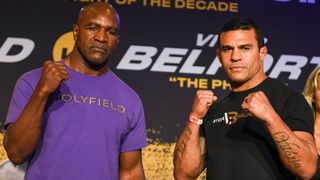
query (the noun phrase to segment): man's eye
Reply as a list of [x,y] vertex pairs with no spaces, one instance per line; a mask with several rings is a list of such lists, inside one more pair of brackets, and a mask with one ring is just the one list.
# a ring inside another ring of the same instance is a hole
[[228,52],[231,51],[231,48],[222,48],[223,53],[224,52]]
[[107,34],[114,36],[118,36],[118,32],[116,30],[110,29],[108,31],[107,29]]
[[242,49],[243,51],[247,51],[251,49],[248,47],[243,47]]
[[91,26],[87,28],[90,30],[95,31],[97,30],[97,27],[93,26]]

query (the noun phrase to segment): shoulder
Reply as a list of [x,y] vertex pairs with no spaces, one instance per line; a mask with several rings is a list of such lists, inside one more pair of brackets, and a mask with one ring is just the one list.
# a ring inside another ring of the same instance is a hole
[[42,68],[43,67],[39,67],[39,68],[34,69],[26,72],[21,75],[19,79],[30,81],[35,80],[39,80],[40,76],[41,76]]
[[277,112],[281,114],[283,112],[288,111],[293,112],[289,109],[296,108],[300,108],[303,106],[305,106],[306,102],[302,94],[289,86],[285,83],[278,80],[276,79],[268,78],[260,84],[256,89],[256,91],[263,91],[266,96],[271,104]]
[[301,93],[296,90],[295,90],[287,84],[283,82],[276,79],[268,78],[267,78],[262,87],[263,91],[270,97],[274,97],[282,99],[289,99],[293,96],[303,97]]
[[291,88],[285,83],[279,80],[270,78],[269,76],[265,81],[264,85],[269,87],[270,88],[276,89],[281,88],[292,91],[294,90]]
[[264,91],[269,99],[273,105],[279,112],[283,112],[287,111],[291,113],[304,110],[304,111],[308,111],[308,114],[310,108],[307,102],[302,93],[296,90],[295,90],[284,83],[280,81],[273,79],[269,78],[268,80],[269,82],[265,84],[270,88],[265,88]]
[[34,88],[38,82],[40,78],[42,70],[42,67],[38,68],[37,68],[26,72],[21,75],[18,79],[16,83],[18,85],[22,84],[26,84]]
[[272,97],[274,96],[277,97],[277,96],[282,98],[289,97],[294,94],[301,94],[289,86],[285,83],[276,79],[268,78],[264,82],[261,87],[264,92],[268,95]]

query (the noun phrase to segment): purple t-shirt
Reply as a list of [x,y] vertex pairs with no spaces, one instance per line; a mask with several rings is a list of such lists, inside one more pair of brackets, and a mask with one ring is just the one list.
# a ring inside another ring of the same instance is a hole
[[[105,74],[101,76],[95,77],[79,73],[68,67],[69,79],[63,83],[49,98],[43,118],[43,124],[41,138],[35,153],[29,161],[25,179],[30,180],[80,180],[119,179],[119,153],[140,149],[147,145],[146,136],[144,112],[139,96],[110,70]],[[41,67],[25,74],[19,78],[16,84],[11,101],[5,124],[8,124],[16,120],[30,98],[36,86],[41,74]]]

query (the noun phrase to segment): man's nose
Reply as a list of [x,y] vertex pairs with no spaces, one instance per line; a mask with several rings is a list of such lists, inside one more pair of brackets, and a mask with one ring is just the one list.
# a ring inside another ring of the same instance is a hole
[[107,33],[103,30],[99,30],[95,35],[95,39],[99,41],[100,42],[106,42],[107,40]]
[[236,48],[232,51],[231,58],[233,61],[237,61],[241,60],[242,56],[241,57],[241,53],[239,49]]

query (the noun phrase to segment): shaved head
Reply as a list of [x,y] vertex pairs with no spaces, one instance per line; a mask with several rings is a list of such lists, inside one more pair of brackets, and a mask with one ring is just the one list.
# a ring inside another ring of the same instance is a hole
[[111,4],[103,2],[93,2],[95,3],[91,3],[85,6],[81,9],[79,14],[78,17],[77,21],[77,25],[81,24],[82,21],[85,16],[89,14],[105,13],[110,16],[114,16],[117,20],[118,28],[120,25],[120,20],[119,16],[117,12],[113,7]]
[[108,3],[100,2],[96,2],[88,4],[81,9],[78,16],[76,24],[73,25],[73,32],[75,43],[73,53],[71,54],[73,59],[89,69],[102,72],[106,70],[106,65],[109,58],[115,49],[119,41],[120,36],[119,35],[120,18],[113,6]]

